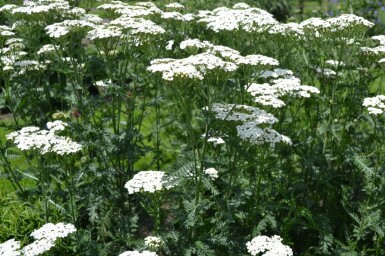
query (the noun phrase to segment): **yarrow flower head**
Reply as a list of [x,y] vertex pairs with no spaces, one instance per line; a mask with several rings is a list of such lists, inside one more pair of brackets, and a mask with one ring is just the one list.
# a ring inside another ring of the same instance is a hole
[[164,242],[161,238],[153,236],[149,236],[144,239],[145,246],[152,251],[156,251],[162,247],[164,243]]
[[260,255],[263,256],[292,256],[293,252],[291,248],[290,247],[283,244],[282,243],[282,238],[279,236],[275,235],[271,237],[272,238],[265,236],[258,236],[254,238],[250,241],[246,243],[246,246],[249,253],[253,256],[255,256],[259,254],[260,253],[264,253]]
[[172,187],[172,186],[167,184],[166,176],[164,172],[162,171],[142,171],[134,175],[134,177],[125,184],[125,188],[129,189],[128,190],[128,193],[131,194],[139,192],[146,192],[153,193],[164,189],[168,189]]
[[214,180],[217,178],[218,178],[218,171],[214,168],[209,168],[202,171],[211,179]]
[[249,8],[245,5],[238,4],[233,7],[233,9],[222,7],[217,8],[210,12],[204,13],[200,12],[197,17],[202,16],[197,22],[205,23],[207,28],[215,32],[228,31],[239,30],[249,32],[254,32],[252,31],[261,32],[266,31],[270,27],[278,23],[274,18],[273,15],[261,9],[257,8]]
[[180,10],[185,9],[185,6],[179,3],[175,2],[173,3],[172,3],[165,5],[165,8],[170,9],[176,10]]
[[369,97],[364,99],[363,104],[364,107],[367,107],[368,113],[376,115],[384,113],[385,109],[385,95],[378,95],[374,97]]
[[13,140],[17,147],[22,150],[38,150],[41,154],[45,154],[50,152],[55,153],[60,155],[64,155],[74,153],[81,151],[82,146],[76,142],[72,141],[70,138],[57,135],[56,132],[64,130],[67,124],[58,120],[53,122],[49,122],[47,125],[50,130],[41,130],[37,127],[25,127],[18,131],[13,132],[5,136],[9,140]]
[[222,138],[218,137],[211,137],[206,141],[211,142],[215,145],[214,146],[222,144],[225,144],[225,142]]
[[76,228],[73,224],[59,223],[55,224],[47,223],[37,230],[33,231],[30,235],[37,240],[24,247],[21,251],[23,256],[35,256],[40,255],[48,251],[55,246],[55,242],[58,238],[62,238],[66,237],[70,234],[76,232]]
[[56,224],[48,223],[36,230],[31,233],[31,236],[36,239],[44,239],[55,240],[59,238],[63,238],[68,236],[70,234],[76,232],[76,228],[73,224],[59,223]]
[[151,61],[151,66],[148,67],[147,70],[154,73],[161,72],[164,80],[172,81],[176,77],[182,77],[186,78],[193,79],[203,80],[206,74],[214,70],[220,70],[226,72],[231,72],[236,70],[237,66],[233,63],[225,61],[218,57],[212,54],[206,52],[195,55],[192,55],[186,58],[182,59],[172,59],[168,58],[164,59],[156,59]]
[[147,251],[148,250],[141,252],[140,252],[136,250],[134,251],[127,251],[119,255],[120,256],[158,256],[155,252]]
[[1,244],[0,245],[0,256],[20,256],[20,242],[13,239],[11,239]]

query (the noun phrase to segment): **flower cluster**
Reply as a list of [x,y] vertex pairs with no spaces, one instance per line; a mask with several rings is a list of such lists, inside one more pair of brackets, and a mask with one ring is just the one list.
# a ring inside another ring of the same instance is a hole
[[161,14],[162,12],[154,3],[150,2],[139,2],[134,5],[130,5],[126,3],[124,3],[120,1],[111,1],[111,3],[106,4],[102,4],[96,8],[104,10],[111,12],[115,15],[123,15],[127,17],[133,17],[131,18],[139,17],[143,17],[152,16],[157,14]]
[[247,249],[249,253],[253,256],[255,256],[260,253],[263,253],[262,256],[292,256],[293,252],[291,248],[290,247],[283,244],[282,243],[282,238],[279,236],[275,235],[271,237],[272,238],[265,236],[258,236],[254,238],[250,241],[246,243]]
[[185,9],[185,6],[179,3],[175,2],[173,3],[172,3],[165,5],[165,8],[170,9],[176,10],[180,10]]
[[31,235],[36,241],[20,249],[20,242],[16,241],[13,239],[7,241],[7,242],[0,244],[0,256],[35,256],[40,255],[50,250],[54,246],[57,239],[66,237],[70,234],[76,232],[75,226],[71,224],[59,223],[55,224],[47,223],[39,229],[32,232]]
[[101,25],[88,32],[86,38],[90,39],[91,41],[94,40],[106,39],[115,38],[119,38],[122,34],[122,32],[120,28],[115,26],[107,25]]
[[78,30],[79,29],[92,29],[97,27],[97,25],[102,23],[102,19],[100,18],[95,18],[93,15],[91,20],[90,18],[89,20],[89,16],[85,16],[81,19],[73,20],[67,20],[49,25],[45,28],[47,35],[50,37],[58,39],[69,34],[74,31]]
[[217,178],[218,178],[218,171],[214,168],[209,168],[202,171],[211,179],[214,180]]
[[205,76],[209,71],[216,70],[221,70],[227,72],[231,72],[236,70],[237,66],[233,63],[225,61],[218,57],[212,54],[205,52],[182,59],[172,59],[168,58],[164,59],[156,59],[151,61],[151,66],[148,67],[147,70],[154,73],[161,72],[164,80],[172,81],[176,77],[186,77],[184,78],[203,80]]
[[51,152],[56,154],[63,155],[79,152],[82,148],[82,146],[76,142],[72,141],[70,138],[57,135],[56,132],[64,130],[67,124],[58,120],[53,122],[49,122],[47,126],[49,130],[41,130],[37,127],[25,127],[18,131],[12,132],[5,137],[9,140],[13,140],[17,147],[22,150],[38,150],[42,154],[50,153]]
[[215,145],[214,146],[222,144],[225,144],[225,142],[222,138],[218,137],[211,137],[206,141],[211,142]]
[[[285,106],[285,103],[279,98],[286,95],[291,95],[299,97],[309,97],[313,94],[318,94],[319,90],[313,86],[301,85],[300,80],[297,78],[291,75],[290,76],[291,72],[285,71],[280,70],[280,75],[285,76],[282,78],[277,78],[272,80],[268,83],[259,84],[255,83],[252,83],[245,86],[246,90],[253,96],[256,103],[267,106],[271,106],[277,108]],[[279,76],[276,72],[272,72],[268,73],[264,72],[263,75],[265,77],[275,77]]]
[[[245,105],[226,104],[216,103],[212,105],[212,111],[217,119],[237,122],[236,128],[239,139],[240,138],[248,141],[252,144],[258,144],[258,145],[266,143],[270,144],[271,147],[274,147],[276,143],[283,142],[287,144],[291,144],[291,140],[287,137],[278,133],[278,132],[271,128],[267,127],[258,127],[261,125],[271,125],[278,121],[273,115],[265,111],[258,108]],[[208,110],[207,106],[205,109]]]
[[129,189],[128,190],[128,193],[131,194],[139,192],[146,192],[153,193],[157,191],[159,191],[163,189],[167,189],[171,188],[171,186],[167,184],[166,177],[165,173],[162,171],[142,171],[134,175],[134,177],[125,184],[125,188]]
[[120,256],[158,256],[155,252],[147,251],[148,250],[141,252],[140,252],[136,250],[134,251],[127,251],[119,255]]
[[270,27],[278,23],[271,14],[261,9],[257,8],[248,8],[245,4],[241,5],[237,4],[232,8],[221,7],[217,8],[210,12],[206,12],[197,14],[197,17],[201,17],[197,22],[205,23],[207,28],[215,32],[225,31],[242,30],[248,32],[256,31],[258,32],[262,32],[266,30]]
[[108,24],[112,25],[117,26],[121,28],[123,33],[131,35],[158,35],[163,34],[166,32],[163,28],[151,21],[143,18],[136,18],[124,15],[112,21]]
[[366,106],[369,113],[372,114],[376,115],[384,113],[385,109],[385,95],[378,95],[374,97],[365,98],[363,102],[363,105],[365,108]]
[[149,248],[151,251],[155,251],[159,249],[163,246],[164,242],[161,238],[153,236],[149,236],[144,239],[145,246]]
[[13,239],[11,239],[1,244],[0,245],[0,256],[20,256],[20,242]]
[[353,14],[342,14],[342,15],[324,20],[320,18],[311,18],[304,21],[300,23],[302,28],[309,31],[313,30],[312,33],[317,32],[323,33],[324,32],[333,32],[331,33],[349,31],[353,28],[357,30],[358,28],[367,29],[371,28],[375,24],[361,17],[357,16]]

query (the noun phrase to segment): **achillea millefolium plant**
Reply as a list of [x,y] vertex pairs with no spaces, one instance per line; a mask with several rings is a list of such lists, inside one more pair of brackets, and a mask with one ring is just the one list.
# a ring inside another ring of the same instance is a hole
[[[385,96],[383,90],[385,51],[385,35],[367,36],[374,23],[348,12],[334,17],[314,17],[300,21],[283,23],[267,11],[242,3],[205,10],[188,10],[189,3],[172,3],[100,1],[31,0],[19,5],[1,5],[0,47],[1,107],[11,118],[2,124],[5,135],[1,145],[1,182],[10,182],[20,203],[33,205],[36,215],[28,215],[30,226],[22,225],[22,235],[0,230],[0,255],[180,255],[384,255],[384,172],[385,160],[383,154]],[[38,236],[35,230],[42,221],[45,236]]]

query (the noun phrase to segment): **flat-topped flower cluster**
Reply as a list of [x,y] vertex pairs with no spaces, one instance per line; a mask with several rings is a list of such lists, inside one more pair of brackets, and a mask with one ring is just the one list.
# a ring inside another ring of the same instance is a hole
[[42,154],[53,153],[61,155],[65,155],[79,152],[82,148],[82,145],[76,142],[72,141],[71,138],[58,135],[56,133],[64,130],[68,125],[67,123],[58,120],[53,122],[48,122],[47,125],[48,130],[41,130],[40,128],[32,126],[23,128],[19,131],[13,132],[5,136],[9,140],[13,140],[17,147],[22,150],[36,150]]
[[20,242],[13,239],[9,240],[4,243],[0,244],[0,256],[35,256],[40,255],[48,251],[55,246],[56,240],[60,238],[64,238],[73,233],[77,231],[73,224],[59,223],[55,224],[47,223],[40,228],[32,232],[31,235],[35,240],[34,242],[22,248]]
[[162,171],[142,171],[134,175],[134,177],[125,184],[125,188],[129,189],[128,190],[128,193],[131,194],[141,192],[146,192],[153,193],[157,191],[160,191],[164,189],[168,189],[172,187],[172,185],[168,184],[167,178],[166,174]]
[[263,236],[258,236],[254,238],[249,242],[246,244],[248,252],[253,256],[257,256],[260,252],[262,256],[292,256],[293,252],[291,248],[287,246],[282,243],[282,238],[279,236],[275,235],[271,237],[264,236],[262,235]]

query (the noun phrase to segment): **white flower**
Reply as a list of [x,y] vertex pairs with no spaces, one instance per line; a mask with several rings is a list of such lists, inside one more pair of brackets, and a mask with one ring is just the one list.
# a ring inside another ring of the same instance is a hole
[[384,104],[385,99],[385,95],[378,95],[374,97],[369,97],[364,99],[363,104],[364,107],[367,107],[369,113],[374,115],[381,114],[384,112],[385,108],[385,102]]
[[16,8],[19,6],[11,4],[6,4],[8,5],[5,5],[0,8],[0,12],[7,11],[11,11],[11,10]]
[[225,144],[225,142],[222,138],[218,137],[211,137],[206,141],[211,142],[213,142],[214,146],[222,144]]
[[275,69],[271,71],[272,70],[266,70],[262,72],[259,76],[259,77],[264,78],[270,78],[268,77],[276,78],[281,77],[285,78],[289,78],[293,77],[293,73],[292,71],[287,69],[275,68]]
[[341,61],[333,60],[327,60],[326,59],[325,64],[335,67],[335,68],[340,66],[341,67],[345,66],[345,63]]
[[55,246],[55,244],[54,240],[48,239],[39,239],[30,244],[26,246],[21,250],[23,254],[21,255],[26,256],[35,256],[40,255],[48,251],[53,247]]
[[361,53],[365,54],[366,55],[384,55],[385,53],[385,45],[381,45],[373,48],[365,47],[361,47]]
[[184,78],[203,80],[205,75],[210,72],[216,70],[221,70],[227,72],[231,72],[236,70],[237,66],[233,63],[224,61],[220,58],[212,54],[206,52],[195,55],[192,55],[184,59],[172,59],[168,58],[164,59],[156,59],[151,61],[151,66],[148,67],[147,70],[154,73],[161,72],[164,80],[172,81],[176,77],[186,77]]
[[183,21],[184,19],[183,15],[181,13],[177,12],[164,12],[161,14],[161,18],[166,20],[170,20],[170,19],[172,20]]
[[265,111],[255,107],[244,105],[224,104],[218,103],[214,103],[212,107],[212,111],[214,112],[216,118],[218,119],[230,121],[240,121],[244,122],[248,121],[252,121],[256,124],[272,124],[278,121],[273,115]]
[[139,34],[148,35],[155,35],[164,34],[165,30],[161,27],[153,22],[152,21],[141,18],[134,18],[126,16],[122,16],[110,22],[110,25],[114,25],[119,27],[122,29],[122,33],[127,33],[133,35],[141,35]]
[[171,186],[166,186],[166,182],[165,180],[166,176],[164,172],[162,171],[142,171],[134,175],[134,177],[125,184],[125,188],[129,189],[128,190],[128,193],[131,194],[139,192],[145,192],[154,193],[154,192],[162,190],[164,188],[168,189]]
[[115,26],[105,25],[101,25],[88,32],[86,38],[90,39],[91,41],[95,40],[106,39],[115,38],[119,38],[122,34],[122,32],[120,28]]
[[13,239],[11,239],[1,244],[0,245],[0,256],[20,256],[20,242]]
[[48,53],[55,52],[55,46],[51,44],[46,44],[48,45],[44,45],[38,50],[37,54],[39,54],[39,55]]
[[375,35],[377,36],[372,36],[372,39],[379,41],[380,46],[381,45],[385,45],[385,35]]
[[42,154],[50,153],[51,152],[56,154],[63,155],[74,153],[81,151],[82,147],[79,143],[73,141],[69,138],[60,136],[55,134],[55,131],[62,129],[65,125],[65,123],[58,123],[62,121],[56,121],[52,123],[51,122],[50,126],[52,130],[41,130],[36,127],[25,127],[18,131],[13,132],[5,136],[9,140],[13,140],[17,147],[21,150],[38,150]]
[[324,75],[322,76],[329,78],[334,77],[338,74],[333,70],[328,68],[323,68],[323,69],[319,67],[314,67],[316,72],[321,75]]
[[281,24],[276,24],[273,26],[269,28],[268,33],[271,34],[276,34],[284,36],[292,36],[296,38],[301,38],[304,33],[303,29],[301,25],[297,23],[289,22],[291,23]]
[[167,43],[166,47],[164,48],[167,50],[172,50],[173,44],[174,44],[174,40],[169,40]]
[[107,80],[103,80],[97,81],[95,83],[96,86],[101,87],[112,87],[116,86],[111,80],[111,79]]
[[249,55],[245,56],[241,56],[236,60],[235,61],[236,64],[241,65],[239,64],[255,66],[260,65],[275,66],[279,65],[279,63],[276,59],[269,57],[268,57],[261,55]]
[[285,106],[285,103],[281,100],[274,96],[270,95],[261,95],[263,96],[258,96],[254,98],[255,102],[261,104],[265,106],[271,106],[274,108],[279,108]]
[[270,238],[266,236],[258,236],[254,238],[249,242],[246,243],[247,249],[249,253],[253,256],[255,256],[260,253],[264,253],[260,256],[292,256],[293,252],[291,248],[290,247],[283,244],[282,243],[282,238],[276,235],[274,235],[274,236]]
[[165,7],[169,9],[173,9],[177,10],[184,9],[185,7],[185,6],[179,3],[176,2],[172,3],[165,5]]
[[244,9],[238,7],[240,6],[235,6],[235,8],[231,9],[224,7],[220,7],[215,9],[211,12],[199,12],[197,16],[202,18],[197,22],[206,23],[207,28],[215,32],[225,31],[242,30],[248,32],[262,32],[268,29],[272,26],[278,23],[271,14],[261,9],[257,8],[248,8]]
[[215,180],[217,177],[218,179],[218,171],[214,168],[210,168],[203,170],[204,173],[209,176],[210,179]]
[[245,3],[244,3],[238,3],[233,5],[233,9],[247,9],[251,7],[247,4]]
[[73,224],[59,223],[55,224],[49,223],[47,223],[40,228],[32,232],[30,235],[36,239],[46,239],[55,240],[58,238],[62,238],[66,237],[70,234],[76,232],[76,228]]
[[146,251],[140,252],[136,250],[134,251],[127,251],[119,255],[120,256],[159,256],[154,252]]
[[53,122],[48,122],[47,125],[47,127],[50,131],[51,132],[55,133],[57,131],[63,131],[68,125],[68,124],[59,120],[57,120]]
[[283,135],[279,133],[275,130],[271,128],[261,128],[257,127],[258,123],[251,121],[250,122],[246,122],[241,125],[236,126],[238,136],[242,139],[244,140],[248,140],[251,144],[255,144],[259,145],[267,143],[270,144],[270,147],[274,147],[276,143],[282,142],[291,145],[292,143],[289,137]]
[[360,26],[362,26],[366,28],[371,28],[375,24],[367,20],[362,17],[357,16],[353,14],[343,14],[337,17],[327,19],[327,21],[330,25],[332,29],[332,31],[341,31],[346,29],[355,27]]
[[21,250],[24,256],[35,256],[40,255],[48,251],[55,246],[55,242],[58,238],[62,238],[66,237],[70,234],[76,232],[76,229],[73,224],[57,223],[58,224],[47,223],[40,228],[32,232],[31,236],[37,240],[32,243],[26,246]]
[[144,240],[145,246],[147,246],[150,250],[155,251],[162,247],[164,243],[164,241],[160,238],[153,236],[147,236]]

